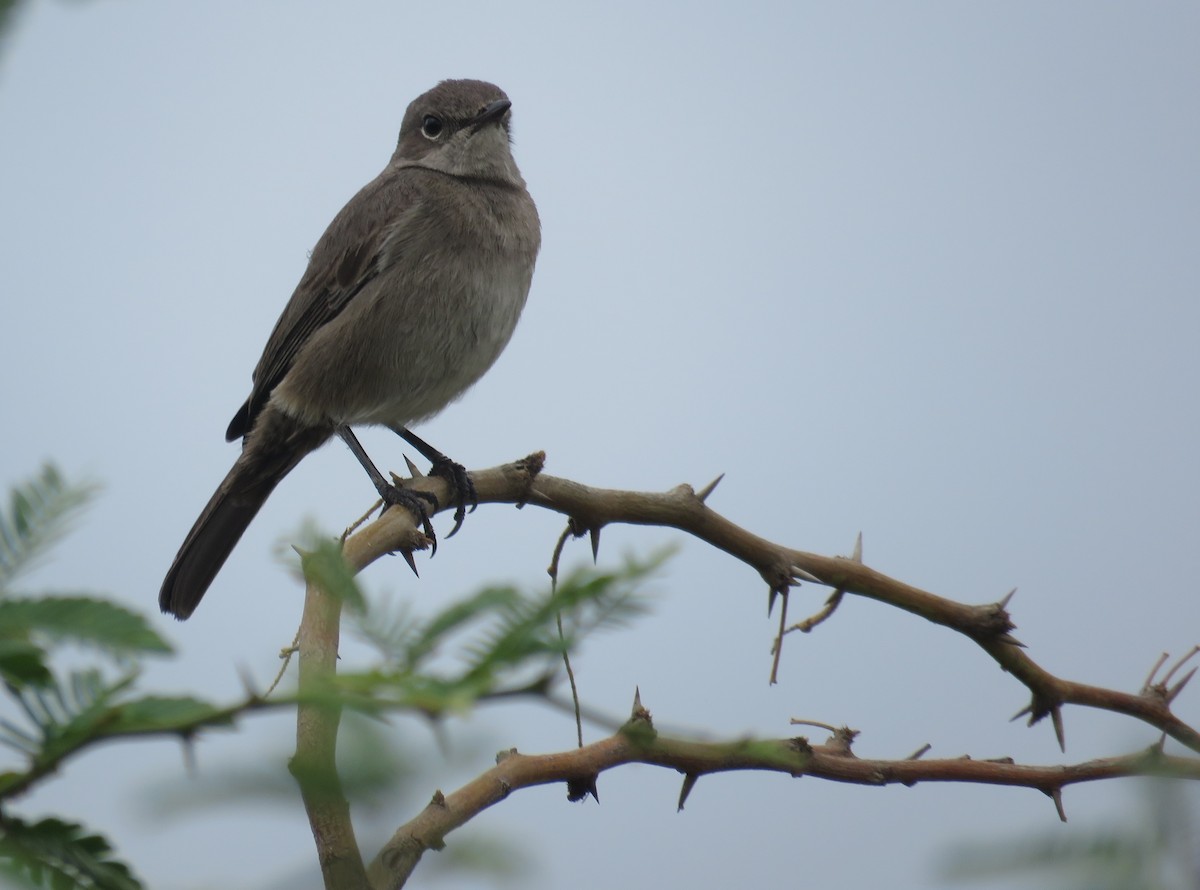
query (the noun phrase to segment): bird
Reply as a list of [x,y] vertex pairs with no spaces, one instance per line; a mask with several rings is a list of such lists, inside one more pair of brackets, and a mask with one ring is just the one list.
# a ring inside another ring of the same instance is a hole
[[424,503],[439,507],[432,495],[397,488],[382,477],[355,437],[352,426],[388,426],[433,463],[432,473],[446,476],[457,496],[456,530],[474,490],[466,470],[408,430],[462,396],[494,363],[511,338],[527,299],[541,239],[539,214],[511,152],[511,101],[499,87],[480,80],[444,80],[409,103],[401,123],[397,146],[385,168],[341,209],[312,249],[306,269],[272,331],[254,371],[250,393],[227,427],[226,441],[242,440],[242,451],[188,533],[161,585],[159,600],[162,611],[183,621],[192,614],[239,540],[274,488],[304,457],[336,435],[349,445],[387,505],[401,504],[413,510],[436,545]]

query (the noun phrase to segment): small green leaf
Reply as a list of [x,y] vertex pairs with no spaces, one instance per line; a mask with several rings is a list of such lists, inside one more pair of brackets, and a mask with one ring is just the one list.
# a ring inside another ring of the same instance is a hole
[[34,823],[9,817],[0,822],[0,865],[10,872],[31,879],[32,884],[57,888],[85,888],[91,890],[138,890],[143,886],[128,866],[112,857],[113,849],[104,836],[87,833],[81,825],[51,818]]
[[175,731],[187,733],[204,726],[231,725],[233,721],[227,713],[202,700],[190,697],[147,696],[119,704],[112,709],[104,726],[104,734],[154,733]]
[[[631,559],[615,570],[602,572],[590,567],[570,574],[549,594],[527,595],[514,586],[493,586],[448,604],[424,621],[414,619],[404,607],[390,610],[375,605],[365,614],[354,618],[360,635],[383,654],[386,667],[356,674],[341,673],[324,691],[306,690],[306,697],[320,694],[336,704],[375,716],[396,710],[414,710],[431,715],[465,712],[481,698],[495,695],[535,694],[553,679],[561,654],[592,632],[625,622],[646,610],[643,583],[666,559],[666,552],[641,561]],[[461,654],[457,667],[449,666],[443,654],[452,650]],[[558,632],[560,615],[564,632]]]
[[0,512],[0,594],[4,593],[11,580],[28,567],[68,530],[70,521],[95,492],[95,485],[68,485],[54,465],[47,463],[33,479],[17,485],[11,490],[9,508]]
[[5,683],[18,688],[34,685],[46,685],[52,681],[52,675],[46,663],[46,652],[40,647],[23,639],[0,639],[0,677]]
[[173,651],[167,641],[156,632],[142,615],[108,601],[84,596],[46,596],[35,598],[0,598],[0,635],[42,635],[56,642],[67,641],[94,646],[115,655],[164,654]]

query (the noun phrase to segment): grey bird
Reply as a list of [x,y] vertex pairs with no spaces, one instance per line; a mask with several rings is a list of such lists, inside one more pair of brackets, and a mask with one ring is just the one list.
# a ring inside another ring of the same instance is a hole
[[254,516],[279,482],[306,455],[338,434],[361,462],[386,503],[411,507],[433,538],[423,500],[388,483],[370,461],[350,429],[353,425],[382,425],[393,429],[433,463],[433,472],[448,477],[458,498],[455,530],[474,491],[466,471],[406,429],[433,415],[460,396],[490,368],[510,339],[527,298],[540,241],[539,215],[510,151],[510,100],[497,86],[476,80],[447,80],[411,102],[402,121],[397,148],[384,170],[349,201],[318,240],[305,272],[269,338],[253,375],[251,393],[228,427],[226,440],[243,439],[241,454],[189,532],[159,591],[161,609],[182,620],[190,616]]

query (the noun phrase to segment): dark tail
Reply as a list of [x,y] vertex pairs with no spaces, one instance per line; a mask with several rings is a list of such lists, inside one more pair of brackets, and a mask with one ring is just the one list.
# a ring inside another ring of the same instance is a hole
[[190,616],[250,523],[278,483],[309,453],[329,438],[331,432],[328,428],[307,426],[269,407],[259,418],[238,459],[210,500],[188,534],[167,574],[160,591],[159,602],[162,611],[182,620]]

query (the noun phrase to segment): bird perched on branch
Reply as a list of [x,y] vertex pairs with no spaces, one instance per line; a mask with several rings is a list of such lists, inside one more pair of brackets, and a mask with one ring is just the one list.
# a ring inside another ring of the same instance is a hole
[[385,169],[346,203],[316,244],[305,272],[271,334],[255,370],[250,394],[229,425],[226,440],[242,439],[242,452],[187,535],[159,591],[161,609],[182,620],[191,615],[246,528],[278,483],[306,455],[337,434],[364,466],[385,504],[411,508],[433,538],[425,501],[438,508],[432,496],[395,487],[374,467],[350,427],[379,424],[394,430],[433,463],[432,472],[448,478],[457,498],[455,531],[475,493],[465,470],[406,429],[456,400],[489,369],[510,339],[527,298],[541,237],[538,213],[510,151],[510,100],[497,86],[475,80],[447,80],[412,101],[403,119],[397,147]]

